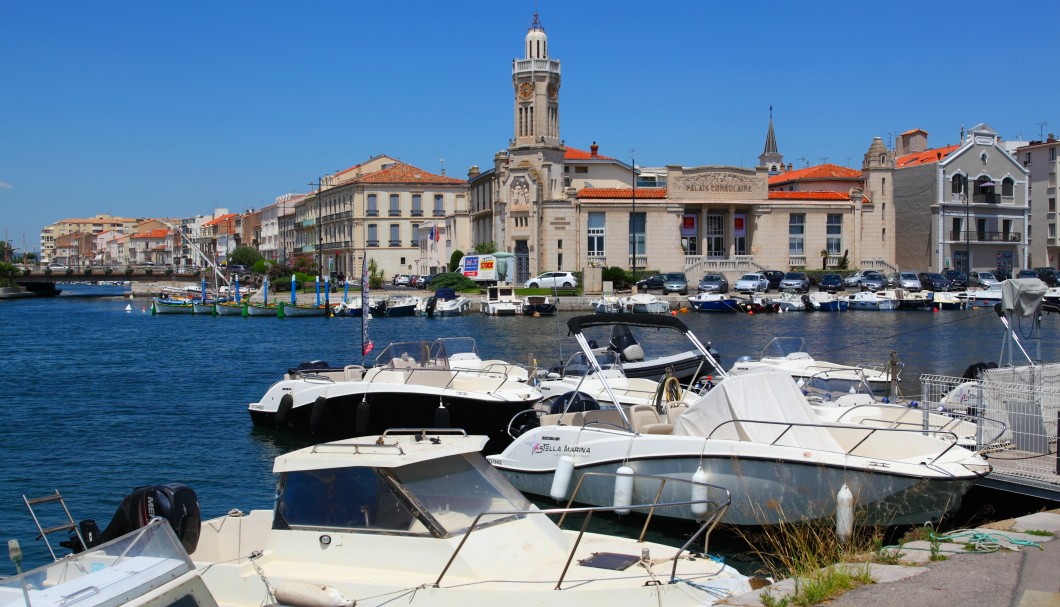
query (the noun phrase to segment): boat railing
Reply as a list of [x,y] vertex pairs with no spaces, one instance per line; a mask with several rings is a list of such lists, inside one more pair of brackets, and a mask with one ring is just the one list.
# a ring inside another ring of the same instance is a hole
[[[795,428],[824,429],[832,433],[836,431],[850,433],[863,433],[865,434],[850,447],[840,451],[825,449],[819,450],[847,455],[862,456],[854,452],[877,434],[884,434],[888,436],[896,436],[888,433],[901,433],[922,436],[924,430],[916,429],[867,427],[850,424],[828,424],[804,422],[791,422],[768,420],[730,419],[719,424],[706,435],[706,440],[722,440],[714,436],[721,428],[734,427],[736,435],[740,437],[739,425],[779,426],[783,428],[770,442],[741,438],[731,439],[741,442],[751,442],[776,446],[780,440]],[[941,431],[932,433],[936,438],[940,438],[946,446],[929,461],[921,462],[924,466],[932,466],[947,453],[958,445],[958,437],[953,432]]]
[[[699,528],[675,553],[668,583],[676,583],[676,568],[682,554],[690,551],[689,547],[701,537],[705,540],[703,554],[708,554],[709,535],[731,505],[731,493],[723,487],[685,479],[637,474],[620,474],[616,472],[587,472],[581,475],[565,507],[545,509],[489,511],[478,514],[467,529],[433,586],[437,589],[470,536],[477,529],[482,517],[560,515],[556,525],[561,526],[568,515],[584,515],[584,519],[557,580],[554,590],[561,590],[563,582],[581,542],[595,513],[637,510],[648,510],[637,541],[643,542],[656,508],[703,506],[705,513]],[[648,503],[624,505],[585,507],[573,507],[585,479],[593,477],[612,477],[618,482],[618,478],[656,482],[659,486],[652,501]],[[706,492],[704,498],[669,502],[659,502],[668,483],[690,485],[690,493],[698,486]],[[711,498],[712,490],[723,498],[715,500]]]
[[[939,412],[934,413],[927,409],[876,404],[854,405],[843,411],[834,421],[841,422],[856,417],[859,410],[879,411],[880,406],[902,411],[899,415],[892,419],[868,416],[857,419],[859,424],[874,423],[885,424],[887,428],[903,428],[936,434],[943,432],[958,436],[958,428],[962,423],[973,424],[974,428],[991,424],[1000,431],[980,443],[977,439],[977,446],[987,447],[998,442],[1007,430],[1005,421],[972,413]],[[937,420],[932,424],[932,417]]]
[[[469,391],[468,387],[458,387],[454,386],[459,380],[468,378],[496,380],[496,385],[475,386],[473,391],[491,393],[499,389],[510,381],[518,382],[514,377],[510,377],[507,371],[470,369],[457,369],[441,367],[430,367],[409,366],[405,367],[393,367],[393,371],[402,372],[404,385],[422,385],[433,386],[444,390],[457,389],[464,391]],[[376,374],[369,379],[369,383],[393,379],[394,375],[386,374],[383,379],[378,379],[381,374]]]

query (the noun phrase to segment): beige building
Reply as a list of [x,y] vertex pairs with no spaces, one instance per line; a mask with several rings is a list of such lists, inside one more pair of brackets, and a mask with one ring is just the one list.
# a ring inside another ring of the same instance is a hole
[[41,263],[47,263],[54,260],[56,255],[55,249],[57,237],[75,233],[86,234],[99,234],[109,231],[113,231],[124,234],[132,234],[141,219],[118,217],[105,214],[100,214],[88,219],[65,219],[42,229],[40,241]]
[[1028,267],[1060,267],[1060,248],[1057,231],[1057,174],[1060,169],[1060,143],[1053,133],[1049,133],[1044,141],[1035,141],[1018,148],[1015,152],[1016,159],[1029,171],[1028,199],[1029,221],[1027,228]]

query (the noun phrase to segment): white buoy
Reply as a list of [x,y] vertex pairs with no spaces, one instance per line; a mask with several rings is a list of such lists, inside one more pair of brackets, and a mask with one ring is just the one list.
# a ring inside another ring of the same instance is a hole
[[572,457],[567,455],[563,455],[559,459],[557,463],[552,484],[550,490],[550,496],[557,501],[566,498],[574,467],[574,461]]
[[615,513],[622,515],[629,514],[630,510],[624,507],[630,506],[632,502],[633,490],[633,478],[634,470],[627,466],[622,466],[616,470],[619,476],[615,477],[614,500],[613,504],[616,508]]
[[710,477],[700,466],[690,479],[695,483],[703,483],[701,484],[693,484],[691,490],[691,501],[700,502],[691,504],[691,513],[698,519],[706,515],[708,506],[706,502],[709,489],[706,485]]
[[853,516],[853,495],[845,483],[841,488],[837,495],[836,505],[836,533],[840,540],[845,543],[849,540],[852,534]]
[[127,312],[131,312],[132,311],[132,307],[131,304],[127,304],[124,310]]

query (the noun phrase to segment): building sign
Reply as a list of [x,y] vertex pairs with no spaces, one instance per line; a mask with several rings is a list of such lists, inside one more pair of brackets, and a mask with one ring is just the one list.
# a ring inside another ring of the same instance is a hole
[[754,191],[755,181],[754,177],[725,172],[717,172],[695,175],[677,176],[675,185],[678,189],[689,192],[724,193],[750,193]]
[[766,173],[758,174],[754,169],[743,169],[735,167],[699,167],[685,168],[673,167],[668,178],[668,197],[701,201],[710,200],[766,200],[768,196],[768,185]]
[[468,256],[464,258],[465,264],[463,270],[463,274],[468,277],[473,278],[478,276],[478,272],[479,256]]
[[734,237],[746,237],[746,214],[736,214],[734,217]]
[[698,234],[698,227],[697,223],[698,219],[698,215],[694,214],[683,214],[681,222],[681,237],[696,237]]

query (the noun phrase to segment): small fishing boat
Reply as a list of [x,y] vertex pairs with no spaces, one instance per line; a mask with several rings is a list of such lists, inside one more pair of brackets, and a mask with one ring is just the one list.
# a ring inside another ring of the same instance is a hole
[[522,300],[516,296],[514,287],[510,286],[489,286],[485,298],[480,301],[481,313],[492,316],[515,316],[522,310]]
[[888,297],[873,291],[862,291],[849,295],[847,298],[848,305],[850,310],[891,311],[898,310],[898,300],[892,297]]
[[818,311],[826,311],[833,312],[848,311],[849,305],[845,298],[837,296],[836,294],[827,292],[817,292],[808,294],[811,302]]
[[226,301],[216,303],[214,309],[217,316],[246,316],[246,302]]
[[302,304],[280,303],[277,315],[280,317],[325,317],[329,316],[330,308],[324,304],[317,305],[307,304]]
[[702,312],[724,312],[731,313],[743,311],[740,303],[736,298],[726,294],[712,293],[701,293],[687,298],[689,302],[695,310]]
[[554,315],[557,310],[557,304],[555,299],[548,296],[537,295],[523,297],[522,310],[523,314],[527,316],[537,316]]
[[168,299],[154,298],[152,303],[151,314],[192,314],[194,310],[194,305],[191,300]]
[[471,300],[465,296],[458,294],[451,288],[440,288],[435,293],[436,301],[434,315],[443,317],[463,315],[471,310]]
[[646,313],[665,314],[670,312],[670,306],[668,301],[658,299],[656,296],[648,293],[638,293],[619,299],[619,311],[623,313],[633,313],[637,314]]
[[621,308],[619,298],[613,295],[606,295],[600,298],[591,300],[590,305],[592,309],[595,313],[608,314],[621,312]]
[[246,306],[246,316],[265,316],[278,317],[280,308],[276,303],[256,303],[248,302]]
[[414,316],[417,306],[420,302],[421,298],[414,296],[391,296],[375,302],[376,304],[372,311],[373,316],[380,317],[399,317]]

